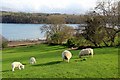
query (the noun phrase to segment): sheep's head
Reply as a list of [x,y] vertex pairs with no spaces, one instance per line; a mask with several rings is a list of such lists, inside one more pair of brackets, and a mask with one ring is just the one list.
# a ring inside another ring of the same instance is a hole
[[26,67],[23,65],[21,65],[21,68],[24,69]]

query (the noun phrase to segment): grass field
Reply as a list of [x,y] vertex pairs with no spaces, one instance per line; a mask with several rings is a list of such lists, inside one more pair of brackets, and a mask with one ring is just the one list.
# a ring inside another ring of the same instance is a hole
[[[82,61],[82,59],[78,58],[78,54],[80,50],[71,50],[73,56],[70,61],[69,63],[65,62],[62,61],[61,53],[66,49],[64,46],[50,46],[43,44],[39,44],[41,45],[24,46],[12,48],[7,48],[2,51],[2,77],[5,78],[118,78],[118,48],[111,47],[107,48],[95,48],[94,51],[95,54],[93,58],[89,57],[88,56],[86,61]],[[11,70],[11,63],[14,61],[18,61],[24,64],[26,64],[24,70],[18,70],[16,69],[13,73]],[[29,58],[32,56],[36,57],[37,63],[34,65],[30,65],[29,62]]]

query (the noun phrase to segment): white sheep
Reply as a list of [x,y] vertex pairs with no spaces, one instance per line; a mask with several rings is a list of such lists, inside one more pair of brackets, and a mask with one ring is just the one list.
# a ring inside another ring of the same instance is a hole
[[93,53],[94,55],[93,50],[92,48],[85,48],[88,49],[90,54],[88,55],[91,55],[93,58]]
[[29,61],[31,65],[32,64],[35,64],[36,62],[36,61],[35,57],[31,57]]
[[79,58],[81,58],[81,56],[90,55],[93,57],[93,49],[89,48],[85,48],[87,49],[82,49],[79,54]]
[[22,63],[18,62],[14,62],[10,65],[12,65],[12,70],[13,72],[15,68],[19,68],[17,69],[21,70],[21,68],[24,69],[24,65]]
[[71,52],[67,50],[63,51],[62,54],[63,61],[66,60],[67,60],[68,64],[69,62],[69,61],[72,56]]

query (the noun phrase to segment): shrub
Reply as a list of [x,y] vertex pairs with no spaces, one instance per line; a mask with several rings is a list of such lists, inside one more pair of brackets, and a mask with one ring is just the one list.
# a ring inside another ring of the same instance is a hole
[[8,46],[8,41],[3,41],[2,44],[2,48],[4,48]]
[[68,47],[74,47],[76,45],[75,41],[77,41],[73,38],[69,38],[71,39],[68,39],[66,44],[67,44]]
[[8,40],[1,35],[0,36],[0,48],[4,48],[8,46]]

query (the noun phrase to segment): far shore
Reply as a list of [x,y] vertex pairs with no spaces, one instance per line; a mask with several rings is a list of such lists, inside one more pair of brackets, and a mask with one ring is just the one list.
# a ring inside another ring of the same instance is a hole
[[20,46],[24,46],[36,44],[45,43],[47,41],[45,40],[36,40],[32,41],[29,40],[25,41],[8,41],[8,47],[13,47]]

